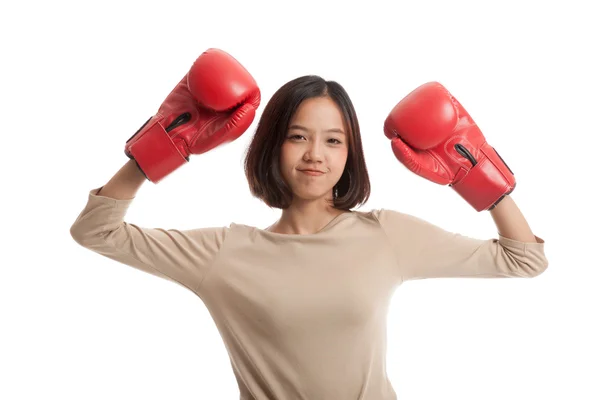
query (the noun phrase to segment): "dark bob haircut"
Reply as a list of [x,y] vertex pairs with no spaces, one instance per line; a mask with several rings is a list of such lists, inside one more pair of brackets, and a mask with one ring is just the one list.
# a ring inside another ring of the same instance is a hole
[[348,157],[342,176],[336,185],[337,195],[333,200],[333,207],[343,210],[348,210],[366,203],[370,195],[370,182],[364,157],[358,120],[354,107],[345,89],[336,81],[327,81],[316,75],[307,75],[290,81],[277,90],[268,103],[258,123],[256,131],[247,150],[244,165],[245,173],[252,195],[260,199],[272,208],[286,209],[290,205],[294,195],[280,173],[280,150],[286,138],[289,124],[297,109],[304,100],[317,97],[330,97],[338,106],[342,112],[348,137]]

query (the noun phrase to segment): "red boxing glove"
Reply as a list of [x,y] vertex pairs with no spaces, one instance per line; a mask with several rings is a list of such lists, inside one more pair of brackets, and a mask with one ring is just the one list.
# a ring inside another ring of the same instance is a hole
[[240,63],[227,53],[218,49],[208,49],[195,61],[190,70],[166,98],[156,113],[126,142],[125,153],[128,157],[134,159],[148,180],[157,183],[189,160],[190,154],[201,154],[223,144],[233,141],[242,135],[251,124],[261,100],[259,88],[251,75]]
[[478,211],[493,209],[503,198],[514,190],[516,183],[513,173],[495,150],[486,141],[483,134],[463,107],[442,85],[436,82],[429,82],[412,91],[394,107],[384,123],[384,133],[392,142],[392,149],[398,160],[414,173],[438,184],[449,185],[473,207]]

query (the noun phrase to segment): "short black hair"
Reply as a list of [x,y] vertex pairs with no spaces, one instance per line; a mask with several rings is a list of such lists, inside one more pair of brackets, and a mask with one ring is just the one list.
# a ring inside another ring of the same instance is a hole
[[336,81],[327,81],[317,75],[307,75],[289,81],[276,91],[266,106],[258,123],[256,131],[247,150],[244,163],[245,173],[252,195],[260,199],[270,207],[284,209],[291,204],[293,193],[281,175],[279,167],[280,151],[287,135],[289,123],[302,102],[310,98],[323,97],[331,98],[341,110],[348,134],[348,158],[342,175],[335,187],[337,191],[333,206],[338,209],[347,210],[365,204],[370,195],[370,181],[363,152],[360,129],[355,109],[345,89]]

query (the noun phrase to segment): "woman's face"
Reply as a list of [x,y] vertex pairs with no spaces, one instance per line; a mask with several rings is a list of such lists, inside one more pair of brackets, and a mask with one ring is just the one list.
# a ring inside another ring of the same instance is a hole
[[340,179],[344,169],[348,155],[347,134],[342,113],[336,103],[328,97],[318,97],[303,101],[292,118],[281,150],[280,169],[283,177],[294,193],[294,197],[304,200],[312,200],[325,197],[330,198],[332,194],[332,188]]

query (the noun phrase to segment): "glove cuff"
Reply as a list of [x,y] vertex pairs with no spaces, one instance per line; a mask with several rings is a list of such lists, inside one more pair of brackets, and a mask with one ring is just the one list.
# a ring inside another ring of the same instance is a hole
[[457,182],[450,186],[474,208],[479,212],[485,210],[489,211],[495,207],[504,197],[512,192],[516,185],[515,177],[510,169],[496,151],[491,146],[487,145],[482,148],[484,157]]
[[159,123],[158,118],[154,117],[149,120],[137,134],[127,142],[125,152],[129,157],[135,159],[139,167],[148,179],[153,183],[157,183],[165,177],[187,162],[189,162],[188,158],[182,155],[163,126]]

